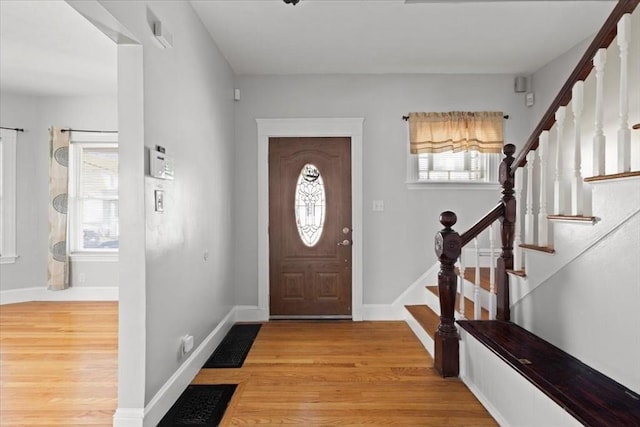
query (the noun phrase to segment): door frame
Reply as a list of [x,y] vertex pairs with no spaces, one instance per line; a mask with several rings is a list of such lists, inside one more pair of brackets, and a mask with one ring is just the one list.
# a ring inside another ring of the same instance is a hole
[[351,150],[352,230],[352,321],[362,321],[363,291],[363,172],[362,162],[364,118],[291,118],[289,119],[256,119],[258,134],[257,142],[258,146],[258,264],[258,308],[266,320],[269,318],[269,240],[268,232],[269,216],[269,194],[268,190],[269,176],[268,156],[269,138],[274,137],[351,137]]

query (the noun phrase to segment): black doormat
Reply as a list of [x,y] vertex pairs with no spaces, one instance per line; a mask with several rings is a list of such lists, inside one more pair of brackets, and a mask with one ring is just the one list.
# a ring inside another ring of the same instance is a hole
[[260,329],[261,324],[234,324],[230,330],[204,365],[203,368],[237,368],[241,367]]
[[157,426],[162,427],[199,426],[218,426],[224,414],[230,400],[236,388],[236,385],[189,385]]

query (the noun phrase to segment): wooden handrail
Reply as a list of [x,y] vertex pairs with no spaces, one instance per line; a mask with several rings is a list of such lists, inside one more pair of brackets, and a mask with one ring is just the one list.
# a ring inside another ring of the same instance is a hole
[[453,265],[460,255],[463,247],[471,241],[498,219],[501,221],[501,230],[502,251],[496,265],[497,293],[496,319],[504,321],[510,320],[508,271],[513,270],[513,247],[516,219],[516,204],[514,186],[515,171],[526,163],[527,154],[538,147],[539,137],[543,131],[550,130],[555,122],[555,114],[559,107],[567,105],[571,100],[573,86],[587,77],[593,68],[592,61],[598,50],[609,46],[617,35],[617,25],[622,16],[635,10],[640,0],[619,0],[613,10],[581,59],[517,156],[514,157],[516,147],[512,144],[506,144],[503,150],[505,156],[499,168],[499,180],[503,189],[501,202],[464,233],[460,235],[451,228],[458,220],[454,212],[443,212],[440,219],[441,223],[445,228],[436,234],[435,247],[440,263],[440,271],[438,275],[438,285],[441,314],[440,321],[434,340],[435,353],[434,365],[443,377],[457,376],[459,355],[458,338],[455,328],[454,310],[456,290],[456,278]]
[[515,161],[512,166],[512,172],[526,163],[526,157],[528,153],[538,147],[538,139],[541,133],[546,130],[550,130],[555,122],[555,114],[559,107],[567,105],[571,100],[573,86],[578,81],[585,80],[590,73],[593,67],[592,61],[599,48],[607,48],[617,36],[617,24],[624,14],[633,12],[640,1],[640,0],[619,0],[617,4],[595,37],[552,103],[517,156]]
[[488,213],[465,232],[461,236],[461,246],[464,247],[465,246],[482,232],[486,229],[497,220],[504,214],[504,204],[501,202]]

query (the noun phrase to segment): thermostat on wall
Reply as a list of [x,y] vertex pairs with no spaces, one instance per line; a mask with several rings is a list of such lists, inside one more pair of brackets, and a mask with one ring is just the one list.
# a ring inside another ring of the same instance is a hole
[[150,176],[157,178],[164,179],[172,180],[174,177],[174,165],[173,158],[160,151],[150,150]]

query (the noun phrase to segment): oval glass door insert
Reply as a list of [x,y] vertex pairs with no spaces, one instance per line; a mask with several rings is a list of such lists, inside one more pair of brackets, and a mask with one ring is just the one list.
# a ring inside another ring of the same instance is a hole
[[306,164],[302,169],[298,178],[296,186],[295,203],[295,215],[297,228],[301,239],[306,246],[311,247],[315,246],[318,242],[321,236],[325,219],[326,203],[325,190],[323,180],[318,168],[312,164]]

